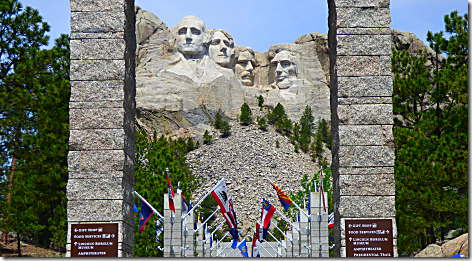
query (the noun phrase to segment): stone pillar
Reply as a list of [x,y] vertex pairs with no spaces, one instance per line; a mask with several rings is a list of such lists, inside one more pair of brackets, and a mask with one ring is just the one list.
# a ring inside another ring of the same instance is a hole
[[185,222],[185,227],[183,227],[182,232],[182,247],[186,248],[187,249],[183,251],[183,256],[186,257],[194,257],[196,248],[195,247],[195,243],[194,222],[194,212],[193,209],[183,222]]
[[[321,192],[311,192],[310,198],[311,202],[310,208],[311,216],[310,226],[311,228],[311,257],[320,257],[320,251],[321,253],[321,257],[329,257],[329,240],[328,217],[328,212],[324,210],[322,201],[320,199]],[[325,202],[327,208],[328,205],[328,196],[327,192],[324,192]],[[319,220],[319,215],[321,211],[321,226]],[[320,249],[320,242],[321,244],[321,252]],[[321,208],[319,207],[321,202]]]
[[[203,241],[204,225],[201,229],[196,232],[196,251],[200,257],[203,257]],[[201,224],[197,224],[197,229],[198,227]]]
[[335,250],[336,256],[346,256],[344,229],[345,219],[360,219],[379,218],[392,219],[395,228],[394,148],[392,130],[393,119],[392,106],[391,46],[390,32],[391,18],[389,8],[390,0],[328,0],[329,14],[328,22],[329,26],[328,41],[329,45],[330,69],[332,157],[332,170],[334,182],[334,194],[335,223],[334,232],[336,245]]
[[[301,229],[300,238],[300,253],[302,257],[309,257],[311,253],[310,252],[308,247],[310,246],[310,242],[309,237],[310,239],[310,234],[309,232],[310,230],[308,217],[300,211],[299,210],[300,222],[300,231]],[[305,209],[302,209],[307,213],[309,212]]]
[[[292,247],[292,256],[295,257],[300,257],[300,233],[297,229],[293,228],[292,229],[292,238],[293,242]],[[297,228],[298,228],[299,230],[300,226],[299,222],[293,222],[293,225]]]
[[70,71],[71,94],[69,107],[70,123],[69,152],[68,157],[69,178],[67,186],[68,205],[67,210],[68,219],[67,256],[70,256],[71,242],[70,233],[72,224],[87,223],[118,223],[118,256],[129,257],[133,255],[133,238],[135,219],[133,210],[134,198],[134,151],[135,129],[134,125],[135,105],[135,17],[133,0],[112,0],[94,1],[70,0],[71,12]]
[[292,239],[293,241],[293,237],[292,233],[294,232],[290,231],[287,231],[286,233],[287,237],[286,244],[287,249],[286,252],[287,250],[287,255],[285,256],[289,257],[293,257],[293,245],[291,241]]
[[164,193],[164,234],[163,238],[164,242],[164,257],[182,257],[182,232],[181,209],[182,200],[180,194],[175,194],[174,201],[175,211],[175,215],[169,207],[168,193]]

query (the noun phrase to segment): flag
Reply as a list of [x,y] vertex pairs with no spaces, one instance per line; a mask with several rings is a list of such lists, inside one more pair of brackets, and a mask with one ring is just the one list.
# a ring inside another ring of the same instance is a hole
[[246,239],[243,239],[243,240],[239,246],[238,245],[239,250],[240,248],[241,254],[243,257],[248,257],[247,245],[246,244]]
[[260,241],[258,239],[257,232],[256,234],[257,229],[254,233],[252,243],[252,252],[251,256],[254,257],[260,257],[260,252],[259,254],[260,248]]
[[280,202],[286,212],[287,210],[292,203],[294,201],[284,193],[275,183],[271,183],[276,191]]
[[264,230],[265,229],[267,228],[272,217],[275,212],[276,208],[263,198],[262,211],[261,219],[263,226]]
[[256,235],[258,240],[261,241],[263,240],[263,230],[262,230],[260,222],[256,222],[256,230],[257,234]]
[[329,214],[328,219],[328,228],[330,229],[334,227],[334,211],[333,213]]
[[311,194],[309,191],[308,198],[308,205],[307,206],[309,216],[311,213]]
[[[211,192],[212,196],[214,197],[220,208],[220,211],[225,219],[230,229],[229,233],[233,236],[233,240],[238,240],[237,222],[236,217],[232,203],[228,197],[227,190],[224,178],[222,178],[217,184]],[[237,248],[235,246],[233,249]]]
[[169,203],[169,207],[174,213],[175,215],[175,211],[174,200],[175,194],[172,187],[169,177],[168,173],[167,175],[168,183],[168,187]]
[[153,212],[150,206],[149,206],[143,201],[142,201],[140,217],[140,224],[139,233],[141,233],[143,231],[146,224],[149,219],[153,213]]
[[139,213],[139,211],[136,205],[137,204],[134,204],[133,209],[136,213]]
[[320,176],[321,178],[320,183],[322,198],[323,202],[324,212],[326,212],[325,200],[324,196],[323,183],[323,170],[321,167],[321,172]]
[[315,179],[314,181],[314,187],[315,191],[313,192],[319,192],[319,190]]
[[162,233],[162,229],[161,231],[160,227],[163,223],[163,220],[162,219],[158,219],[157,221],[156,219],[156,231],[155,242],[157,243],[159,241],[158,239],[159,235]]
[[182,199],[182,214],[183,214],[187,213],[190,209],[190,205],[189,204],[186,200],[183,194],[181,189],[180,188],[180,182],[179,180],[177,190],[177,194],[181,195]]

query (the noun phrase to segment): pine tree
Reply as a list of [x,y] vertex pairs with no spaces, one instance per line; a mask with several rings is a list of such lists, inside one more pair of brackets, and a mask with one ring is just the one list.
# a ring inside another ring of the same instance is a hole
[[[169,141],[162,135],[158,140],[155,133],[153,139],[149,139],[144,130],[136,132],[135,151],[135,190],[158,211],[163,215],[163,195],[168,192],[166,167],[169,169],[169,177],[175,192],[178,181],[186,199],[191,200],[192,191],[195,189],[198,183],[192,174],[186,162],[186,144],[184,139]],[[155,222],[157,219],[156,215],[152,215],[143,232],[139,234],[139,214],[135,212],[136,221],[134,235],[134,256],[139,257],[162,256],[162,251],[158,251],[157,246],[163,247],[163,234],[159,236],[160,243],[155,241],[156,229]],[[135,196],[135,203],[139,210],[141,207],[141,200]]]
[[312,114],[311,107],[307,106],[306,107],[300,119],[300,123],[301,133],[299,140],[299,142],[301,149],[305,152],[307,152],[311,141],[311,138],[313,130],[314,124],[313,125],[314,118]]
[[49,38],[45,34],[50,28],[42,19],[37,10],[27,7],[23,9],[19,1],[9,0],[0,4],[0,24],[2,24],[0,47],[1,52],[0,71],[0,116],[1,162],[8,162],[11,158],[12,166],[2,165],[2,173],[11,177],[0,178],[0,182],[12,180],[12,187],[6,191],[10,202],[4,200],[0,209],[1,214],[14,214],[0,221],[0,227],[10,231],[16,231],[19,235],[33,238],[42,245],[65,251],[65,240],[67,228],[65,191],[68,177],[67,162],[69,129],[68,104],[70,94],[69,75],[69,37],[64,35],[57,39],[54,47],[49,50],[40,48],[47,45]]
[[[444,18],[446,31],[450,36],[446,39],[443,32],[435,33],[428,32],[427,39],[436,55],[431,57],[424,51],[413,54],[393,51],[392,68],[395,74],[393,102],[394,108],[394,131],[396,151],[395,166],[397,224],[399,233],[398,238],[399,252],[410,253],[431,243],[436,243],[437,237],[443,240],[446,232],[459,226],[468,229],[468,81],[468,14],[460,17],[455,10]],[[425,65],[429,58],[433,58],[433,71]],[[447,54],[447,58],[440,59],[441,52]]]
[[221,110],[218,110],[218,111],[215,117],[215,127],[216,129],[220,129],[221,127],[220,125],[222,122]]
[[251,109],[249,107],[246,103],[244,103],[241,108],[240,123],[243,125],[250,125],[253,121],[252,116],[251,118],[252,113]]
[[222,135],[223,137],[227,137],[230,136],[231,132],[231,127],[227,121],[223,121],[220,125],[220,127],[222,131]]
[[288,117],[283,107],[280,103],[278,103],[272,112],[268,113],[267,118],[268,116],[268,122],[276,127],[276,131],[286,134],[290,133],[292,129],[292,123],[290,119],[288,119]]
[[261,111],[263,106],[264,101],[264,97],[263,99],[262,95],[259,95],[258,100],[258,105],[260,108]]
[[259,129],[266,131],[268,126],[267,125],[265,118],[266,117],[262,117],[258,119],[258,123]]
[[211,144],[212,142],[212,135],[209,134],[208,130],[206,130],[203,137],[204,144]]

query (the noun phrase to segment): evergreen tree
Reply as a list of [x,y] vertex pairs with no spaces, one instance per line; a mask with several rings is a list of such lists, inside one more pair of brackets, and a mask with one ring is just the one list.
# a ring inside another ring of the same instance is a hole
[[268,118],[268,122],[276,127],[276,131],[287,134],[291,132],[292,128],[292,123],[290,119],[288,119],[288,117],[283,107],[279,102],[270,114],[269,112],[267,116]]
[[[135,151],[135,190],[158,211],[163,215],[163,195],[168,192],[166,167],[169,169],[169,177],[175,192],[178,181],[186,199],[191,200],[192,192],[198,184],[191,172],[187,164],[185,155],[187,151],[185,141],[177,139],[169,142],[163,135],[158,140],[155,133],[153,139],[149,139],[144,130],[136,132]],[[134,251],[133,255],[137,257],[164,256],[162,251],[158,251],[157,246],[163,247],[163,233],[159,237],[159,242],[155,241],[156,230],[155,221],[157,220],[157,216],[153,214],[147,223],[143,232],[139,234],[139,214],[135,213],[136,221],[134,235]],[[141,200],[135,196],[135,203],[139,210],[141,207]]]
[[195,147],[192,137],[189,137],[187,141],[187,146],[186,144],[187,150],[187,151],[191,151],[195,149]]
[[268,126],[267,125],[265,118],[266,117],[262,117],[258,119],[258,123],[259,129],[266,131]]
[[251,116],[252,114],[252,112],[248,105],[245,103],[244,103],[241,108],[240,123],[243,125],[250,125],[253,121]]
[[45,35],[49,28],[37,11],[29,7],[23,8],[17,0],[7,0],[0,5],[0,24],[2,25],[0,47],[0,123],[0,150],[2,174],[8,177],[0,177],[0,184],[12,180],[11,187],[6,190],[8,200],[1,200],[0,212],[7,217],[0,221],[0,228],[33,238],[42,246],[54,248],[64,252],[67,227],[66,210],[66,197],[65,193],[68,176],[67,163],[69,127],[68,104],[70,94],[69,75],[69,37],[64,35],[57,39],[54,47],[49,50],[40,48],[48,44],[49,37]]
[[221,127],[220,125],[222,122],[221,110],[218,110],[218,111],[215,117],[215,127],[216,129],[220,129]]
[[[430,57],[425,51],[412,54],[404,51],[400,52],[393,50],[392,61],[392,69],[395,74],[393,102],[394,108],[394,131],[396,151],[395,166],[397,224],[398,228],[398,245],[400,253],[410,253],[435,242],[439,236],[443,240],[446,232],[459,226],[468,229],[468,59],[468,14],[461,17],[454,11],[444,19],[449,38],[445,38],[443,31],[435,34],[428,32],[428,40],[432,49],[436,52],[436,57]],[[426,65],[428,58],[434,58],[432,71]],[[448,54],[446,59],[438,59],[441,53]]]
[[231,133],[231,127],[227,121],[223,121],[220,125],[220,127],[222,131],[222,136],[224,137],[228,137]]
[[258,100],[258,105],[260,108],[261,111],[263,106],[264,101],[264,97],[263,99],[262,95],[259,95]]
[[212,135],[209,134],[208,130],[206,130],[203,137],[204,144],[211,144],[212,142]]
[[311,141],[311,138],[313,130],[314,124],[313,125],[314,118],[312,114],[311,107],[307,106],[306,107],[300,119],[301,134],[299,139],[299,143],[301,148],[304,152],[307,152]]

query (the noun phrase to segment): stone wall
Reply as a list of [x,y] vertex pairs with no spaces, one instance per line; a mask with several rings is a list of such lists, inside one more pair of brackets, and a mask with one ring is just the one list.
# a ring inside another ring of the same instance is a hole
[[133,256],[133,235],[135,218],[133,210],[134,198],[134,149],[135,129],[134,125],[135,105],[135,48],[136,50],[134,0],[109,0],[105,1],[79,0],[71,0],[71,39],[70,43],[71,55],[70,79],[71,83],[70,112],[70,135],[68,160],[69,174],[67,189],[68,207],[67,211],[68,219],[67,256],[71,254],[71,242],[70,233],[72,224],[87,223],[118,223],[118,256]]
[[332,124],[331,134],[333,140],[332,149],[332,170],[334,182],[335,234],[336,256],[346,256],[344,225],[344,219],[358,219],[379,218],[392,219],[394,232],[394,251],[396,256],[394,158],[394,151],[392,129],[393,120],[392,103],[391,49],[389,0],[328,0],[329,10],[329,34],[328,38],[330,59],[331,116]]

